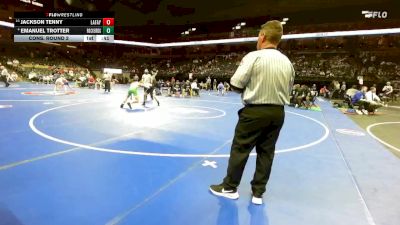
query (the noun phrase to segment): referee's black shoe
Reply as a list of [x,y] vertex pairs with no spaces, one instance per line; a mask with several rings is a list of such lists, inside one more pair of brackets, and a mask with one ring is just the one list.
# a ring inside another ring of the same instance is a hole
[[211,185],[209,189],[212,194],[230,199],[237,199],[239,198],[239,194],[236,188],[227,188],[221,184],[219,185]]

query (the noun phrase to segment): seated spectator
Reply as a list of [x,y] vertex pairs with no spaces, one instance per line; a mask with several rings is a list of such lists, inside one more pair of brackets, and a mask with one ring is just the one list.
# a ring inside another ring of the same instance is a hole
[[202,89],[206,89],[205,84],[205,82],[204,84],[202,80],[199,85],[199,88]]
[[400,83],[397,83],[397,82],[393,84],[393,95],[392,93],[393,97],[393,101],[397,101],[397,99],[400,95]]
[[181,85],[182,92],[182,96],[185,97],[190,95],[191,85],[189,80],[185,81],[187,82],[182,82]]
[[393,98],[393,87],[392,87],[390,82],[387,82],[385,86],[383,87],[382,92],[383,90],[382,97],[383,99],[388,100]]
[[[96,90],[99,90],[103,88],[103,83],[101,79],[99,78],[97,78],[95,84],[96,85],[94,85]],[[135,81],[135,78],[134,79]]]
[[86,77],[82,75],[83,76],[80,76],[76,82],[76,86],[79,87],[85,87],[87,83],[87,79]]
[[8,83],[9,78],[9,74],[7,70],[4,66],[0,66],[0,75],[1,79],[0,79],[3,83],[4,81],[5,87],[7,87],[11,84]]
[[331,91],[330,96],[331,100],[333,98],[340,98],[340,93],[341,89],[340,84],[338,81],[334,80],[331,85],[332,87],[332,93]]
[[303,106],[307,108],[307,110],[310,106],[310,93],[311,95],[309,88],[305,85],[301,85],[301,87],[297,90],[296,97],[296,103],[295,108]]
[[325,98],[329,96],[330,95],[330,91],[328,90],[326,86],[323,86],[320,90],[319,92],[320,96],[325,97]]
[[18,80],[18,76],[16,72],[14,71],[13,71],[10,76],[10,81],[15,82]]
[[180,96],[181,92],[181,88],[178,82],[176,82],[174,86],[171,86],[169,94],[169,96]]
[[292,90],[290,94],[290,106],[295,106],[296,102],[296,98],[298,91],[300,87],[300,85],[298,84],[294,84],[292,88]]
[[28,79],[31,80],[39,79],[38,78],[37,73],[33,70],[28,74]]
[[315,83],[312,88],[309,89],[310,94],[309,96],[310,98],[310,102],[312,106],[316,106],[315,102],[318,95],[318,90],[317,92],[316,87],[315,85],[314,87]]
[[95,85],[96,81],[94,77],[93,76],[89,76],[88,81],[87,83],[89,88],[95,88]]
[[346,83],[347,82],[343,81],[341,86],[340,91],[339,97],[341,98],[345,98],[346,96],[345,95],[347,87]]
[[199,96],[200,96],[199,93],[199,88],[197,84],[197,80],[195,80],[191,83],[192,95]]
[[309,89],[312,91],[316,91],[317,93],[317,88],[316,84],[313,84],[311,88]]

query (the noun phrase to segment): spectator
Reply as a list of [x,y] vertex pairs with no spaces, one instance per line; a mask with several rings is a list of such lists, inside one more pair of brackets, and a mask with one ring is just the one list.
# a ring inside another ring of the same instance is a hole
[[323,86],[320,90],[319,92],[320,96],[327,97],[330,95],[330,91],[328,90],[326,86]]
[[196,96],[200,96],[199,92],[199,88],[197,84],[197,80],[195,79],[191,84],[192,95],[194,94]]
[[4,66],[0,66],[1,73],[0,71],[1,80],[4,82],[5,86],[5,87],[9,87],[10,83],[8,83],[9,75],[8,71],[7,70]]
[[369,91],[366,93],[365,94],[366,107],[368,111],[368,113],[374,113],[376,110],[377,109],[383,106],[385,106],[381,100],[376,94],[376,89],[375,87],[371,87]]
[[392,87],[390,82],[387,82],[385,86],[383,87],[382,92],[383,90],[382,97],[382,98],[388,100],[392,98],[393,94],[393,87]]

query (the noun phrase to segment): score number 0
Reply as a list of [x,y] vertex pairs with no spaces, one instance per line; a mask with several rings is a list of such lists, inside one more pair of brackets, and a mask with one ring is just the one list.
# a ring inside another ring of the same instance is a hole
[[103,26],[114,26],[114,18],[103,18]]

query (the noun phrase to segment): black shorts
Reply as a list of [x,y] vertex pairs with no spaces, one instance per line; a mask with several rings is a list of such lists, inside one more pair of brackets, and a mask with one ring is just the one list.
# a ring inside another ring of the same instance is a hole
[[154,89],[154,87],[149,87],[151,88],[146,88],[145,91],[148,95],[149,94],[153,93]]

